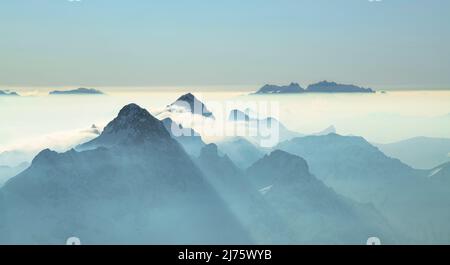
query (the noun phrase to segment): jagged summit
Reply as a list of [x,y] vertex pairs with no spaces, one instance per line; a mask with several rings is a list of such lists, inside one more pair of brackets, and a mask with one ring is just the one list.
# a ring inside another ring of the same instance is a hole
[[142,108],[136,104],[132,103],[125,106],[121,109],[117,117],[107,125],[100,136],[89,142],[80,146],[80,149],[90,149],[94,147],[103,146],[107,147],[119,144],[135,144],[147,142],[160,142],[165,141],[171,138],[169,133],[162,122],[151,115],[146,109]]
[[182,96],[178,98],[178,100],[190,102],[195,102],[193,101],[197,100],[193,94],[191,93],[186,93],[188,94],[182,95]]
[[175,102],[168,106],[168,108],[170,112],[174,112],[179,110],[179,108],[187,108],[187,112],[188,111],[194,114],[201,115],[205,117],[211,118],[215,118],[212,112],[208,110],[205,104],[199,100],[191,93],[186,93],[188,94],[183,95],[176,100]]
[[230,159],[227,155],[220,156],[218,146],[213,143],[205,145],[201,150],[200,154],[197,160],[197,164],[205,171],[208,176],[212,175],[224,179],[225,178],[229,179],[235,177],[239,174],[239,170]]
[[45,149],[41,151],[40,151],[32,161],[32,164],[36,164],[37,163],[41,160],[50,160],[55,157],[57,156],[57,152],[53,151],[49,149]]
[[114,133],[125,130],[134,129],[135,133],[142,134],[154,133],[159,136],[163,136],[168,135],[162,123],[157,119],[150,114],[147,110],[142,108],[136,104],[129,104],[122,108],[116,118],[105,127],[104,134]]
[[220,161],[221,164],[225,165],[230,169],[231,169],[235,172],[238,170],[227,154],[221,154],[217,145],[213,143],[212,143],[205,145],[201,150],[199,158],[199,159],[204,161],[205,162]]
[[302,158],[296,155],[280,150],[274,150],[274,151],[264,157],[260,162],[263,163],[270,163],[275,164],[281,169],[291,168],[295,168],[299,170],[299,174],[303,172],[304,173],[310,174],[308,165],[306,161]]
[[[247,173],[251,176],[257,176],[251,180],[260,188],[263,188],[273,184],[281,182],[285,183],[287,182],[293,184],[303,180],[308,180],[313,178],[309,170],[309,167],[306,161],[301,157],[279,150],[275,150],[262,158],[255,163],[249,168],[247,169]],[[276,170],[276,173],[273,171]]]
[[222,199],[208,183],[207,179],[177,141],[170,136],[163,124],[144,109],[135,104],[131,104],[124,107],[116,118],[110,122],[102,135],[85,145],[91,149],[77,152],[73,150],[63,153],[56,153],[49,150],[42,151],[35,159],[31,167],[8,181],[0,190],[0,244],[56,244],[66,238],[68,234],[82,235],[84,242],[95,244],[198,244],[202,243],[215,244],[250,244],[252,240]]

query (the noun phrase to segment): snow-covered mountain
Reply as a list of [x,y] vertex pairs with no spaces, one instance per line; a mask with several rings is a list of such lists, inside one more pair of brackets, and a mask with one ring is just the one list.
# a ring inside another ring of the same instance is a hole
[[172,138],[161,121],[151,116],[149,112],[133,103],[124,107],[116,118],[108,124],[100,136],[80,147],[85,151],[78,152],[73,150],[63,153],[44,150],[37,155],[29,168],[9,181],[0,191],[0,243],[26,244],[62,244],[69,236],[76,236],[82,239],[85,244],[102,243],[157,244],[205,244],[250,243],[251,239],[234,216],[178,142]]
[[166,107],[166,108],[162,113],[166,112],[171,113],[190,113],[195,115],[199,115],[207,118],[211,118],[214,119],[214,116],[212,112],[208,110],[208,109],[205,104],[198,99],[191,93],[186,93],[188,94],[183,95],[180,97],[174,102]]

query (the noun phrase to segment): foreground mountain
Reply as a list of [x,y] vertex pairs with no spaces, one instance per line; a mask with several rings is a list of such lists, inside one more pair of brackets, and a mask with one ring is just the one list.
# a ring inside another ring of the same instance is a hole
[[395,234],[386,221],[371,205],[360,204],[337,194],[312,175],[305,160],[299,157],[279,150],[277,150],[258,161],[247,170],[247,175],[264,196],[271,209],[284,219],[288,228],[289,227],[292,238],[298,243],[319,244],[325,243],[330,244],[362,244],[372,235],[377,235],[387,243],[393,243]]
[[339,193],[360,202],[373,203],[397,230],[401,231],[408,238],[406,242],[423,243],[437,242],[448,243],[450,236],[450,227],[448,223],[450,216],[450,186],[437,185],[426,176],[431,173],[423,170],[416,170],[396,159],[388,157],[361,137],[347,137],[334,134],[323,136],[311,136],[299,138],[280,144],[278,148],[305,158],[314,174]]
[[49,92],[50,95],[100,95],[105,94],[101,91],[96,89],[90,88],[77,88],[79,89],[60,91],[61,90],[57,90]]
[[249,236],[178,142],[172,138],[162,123],[145,110],[132,103],[124,107],[116,118],[107,125],[100,136],[80,147],[85,151],[78,152],[73,150],[61,154],[48,150],[42,151],[33,161],[29,168],[9,181],[0,191],[0,234],[0,243],[25,244],[62,244],[69,236],[77,236],[86,244],[229,244],[251,243]]
[[376,144],[376,146],[380,148],[381,151],[390,156],[397,158],[415,168],[422,169],[429,169],[446,162],[450,161],[450,139],[444,138],[417,137],[388,144]]

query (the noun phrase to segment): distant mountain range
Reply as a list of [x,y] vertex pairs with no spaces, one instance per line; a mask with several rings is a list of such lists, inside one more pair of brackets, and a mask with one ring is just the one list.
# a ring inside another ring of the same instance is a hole
[[389,156],[398,158],[412,167],[420,169],[429,169],[446,162],[450,161],[450,139],[444,138],[417,137],[397,142],[386,144],[375,144],[382,152]]
[[[228,118],[228,122],[234,122],[237,130],[242,129],[249,135],[245,135],[245,138],[257,143],[261,143],[263,139],[270,135],[277,136],[277,140],[281,142],[306,135],[290,130],[282,123],[275,118],[271,117],[260,118],[254,117],[249,109],[243,111],[238,109],[234,109],[230,111]],[[312,135],[326,135],[332,133],[336,133],[336,128],[333,126],[329,126],[329,127]],[[274,147],[272,146],[263,146],[266,147]],[[247,133],[249,132],[253,132],[253,134]]]
[[272,85],[265,85],[254,94],[281,94],[304,93],[374,93],[375,91],[370,88],[365,88],[349,84],[339,84],[335,82],[322,81],[322,82],[317,83],[309,85],[306,89],[302,88],[298,83],[292,83],[288,85],[284,86]]
[[79,88],[77,89],[71,90],[67,90],[63,91],[57,90],[49,92],[50,95],[100,95],[105,94],[99,90],[91,88]]
[[[370,202],[374,204],[396,229],[406,235],[413,242],[429,243],[434,242],[448,243],[450,239],[450,227],[447,222],[450,218],[450,208],[448,204],[450,197],[450,185],[440,185],[428,176],[439,173],[436,170],[420,170],[414,169],[398,160],[388,157],[361,137],[342,136],[334,134],[323,136],[310,136],[293,139],[280,144],[277,148],[304,157],[314,174],[339,193],[361,202]],[[444,170],[440,179],[450,179],[450,175]],[[445,164],[442,168],[448,168]],[[439,235],[434,231],[440,231]]]
[[[277,120],[270,117],[259,119],[248,109],[231,111],[228,121],[246,125],[259,124],[278,125],[283,142],[272,148],[263,148],[255,144],[252,138],[232,137],[213,144],[206,144],[195,130],[184,127],[170,118],[158,119],[136,104],[129,104],[121,109],[117,116],[102,130],[91,126],[97,137],[67,152],[59,153],[47,149],[40,152],[31,163],[20,168],[0,167],[0,183],[7,181],[0,190],[0,244],[61,244],[70,236],[78,236],[87,244],[295,244],[362,244],[371,236],[379,236],[384,243],[450,243],[450,207],[450,164],[446,163],[420,170],[387,155],[361,137],[337,135],[334,126],[314,135],[306,136],[288,130]],[[209,120],[213,115],[204,116],[206,106],[192,95],[186,94],[167,108],[175,113],[196,113]],[[0,159],[10,162],[21,157],[21,153],[9,152],[0,155]],[[422,145],[435,144],[445,148],[441,140],[435,143],[427,138]],[[202,112],[192,109],[190,103],[201,106]],[[415,145],[418,141],[412,141],[402,148]],[[178,104],[181,98],[186,103]],[[427,150],[419,144],[417,148]]]
[[290,83],[292,84],[282,86],[266,84],[255,93],[257,94],[272,94],[291,93],[303,93],[306,91],[297,83]]
[[15,150],[13,151],[5,151],[0,153],[0,166],[5,166],[14,167],[22,163],[27,161],[30,162],[37,153],[33,154],[30,154],[26,152],[22,151]]
[[19,96],[19,94],[15,92],[7,90],[0,90],[0,96]]
[[23,163],[22,163],[17,166],[12,167],[8,166],[0,165],[0,187],[1,187],[11,178],[17,175],[26,169],[29,165],[29,163],[25,162]]
[[298,137],[303,135],[301,134],[290,130],[275,118],[272,117],[258,118],[252,116],[248,110],[246,113],[240,110],[235,109],[230,112],[229,116],[228,121],[236,123],[236,129],[243,126],[246,132],[255,132],[252,134],[248,133],[248,138],[255,142],[260,142],[269,135],[278,135],[277,139],[280,141],[283,141]]
[[237,166],[241,169],[245,169],[252,165],[255,162],[263,157],[267,150],[265,150],[242,137],[232,137],[234,138],[224,140],[216,143],[220,151],[228,156],[233,162]]
[[292,228],[291,235],[296,243],[307,244],[312,244],[325,241],[331,244],[339,244],[342,239],[341,235],[345,235],[346,243],[357,244],[363,240],[366,235],[378,235],[388,242],[394,243],[396,236],[388,223],[380,213],[371,205],[358,203],[338,194],[310,173],[307,162],[302,158],[280,150],[276,150],[258,161],[247,170],[247,175],[262,194],[273,210],[283,217],[287,226]]

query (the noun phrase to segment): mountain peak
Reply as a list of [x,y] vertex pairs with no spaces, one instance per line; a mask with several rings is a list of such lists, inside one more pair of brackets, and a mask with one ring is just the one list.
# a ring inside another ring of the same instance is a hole
[[134,103],[132,103],[123,107],[120,111],[118,115],[118,117],[126,117],[138,115],[145,116],[150,116],[150,114],[146,110],[142,108],[138,105]]
[[107,125],[99,137],[87,143],[80,146],[83,149],[89,149],[93,147],[104,146],[110,146],[118,144],[133,144],[147,142],[155,142],[164,141],[171,138],[169,133],[164,126],[163,123],[151,115],[146,109],[142,108],[136,104],[132,103],[125,106],[121,109],[117,117]]
[[239,171],[238,169],[227,155],[220,156],[218,146],[212,142],[211,144],[205,145],[201,150],[200,155],[197,160],[199,164],[203,170],[207,170],[208,174],[216,175],[217,174],[224,176],[230,177],[231,176],[235,176]]
[[187,101],[189,102],[197,100],[195,96],[191,93],[186,93],[188,94],[182,95],[182,96],[177,99],[179,100]]
[[58,153],[49,149],[45,149],[41,151],[35,156],[35,157],[32,162],[32,164],[35,164],[39,162],[40,161],[50,161],[56,158],[58,154]]
[[218,148],[216,144],[212,143],[210,144],[208,144],[201,149],[201,153],[200,157],[209,157],[218,156]]
[[247,170],[247,174],[251,176],[251,180],[259,189],[267,187],[271,185],[287,184],[289,186],[296,185],[296,184],[315,179],[315,177],[311,175],[307,162],[302,158],[280,150],[276,150],[265,156],[256,162],[250,167]]
[[199,100],[191,93],[186,93],[188,94],[183,95],[176,100],[175,102],[168,106],[169,107],[175,107],[175,109],[180,108],[188,108],[187,110],[191,112],[193,114],[201,115],[205,117],[212,118],[214,119],[214,116],[212,112],[208,110],[205,104]]
[[254,164],[249,168],[250,171],[255,170],[262,170],[262,171],[274,169],[275,168],[279,170],[279,175],[288,177],[291,176],[297,177],[300,176],[310,176],[309,167],[307,163],[304,159],[300,157],[281,150],[275,150],[267,155],[266,155]]
[[289,163],[290,165],[294,165],[294,164],[300,167],[309,173],[309,169],[306,161],[302,158],[296,155],[280,150],[275,150],[268,155],[266,155],[267,159],[273,162],[278,163]]

